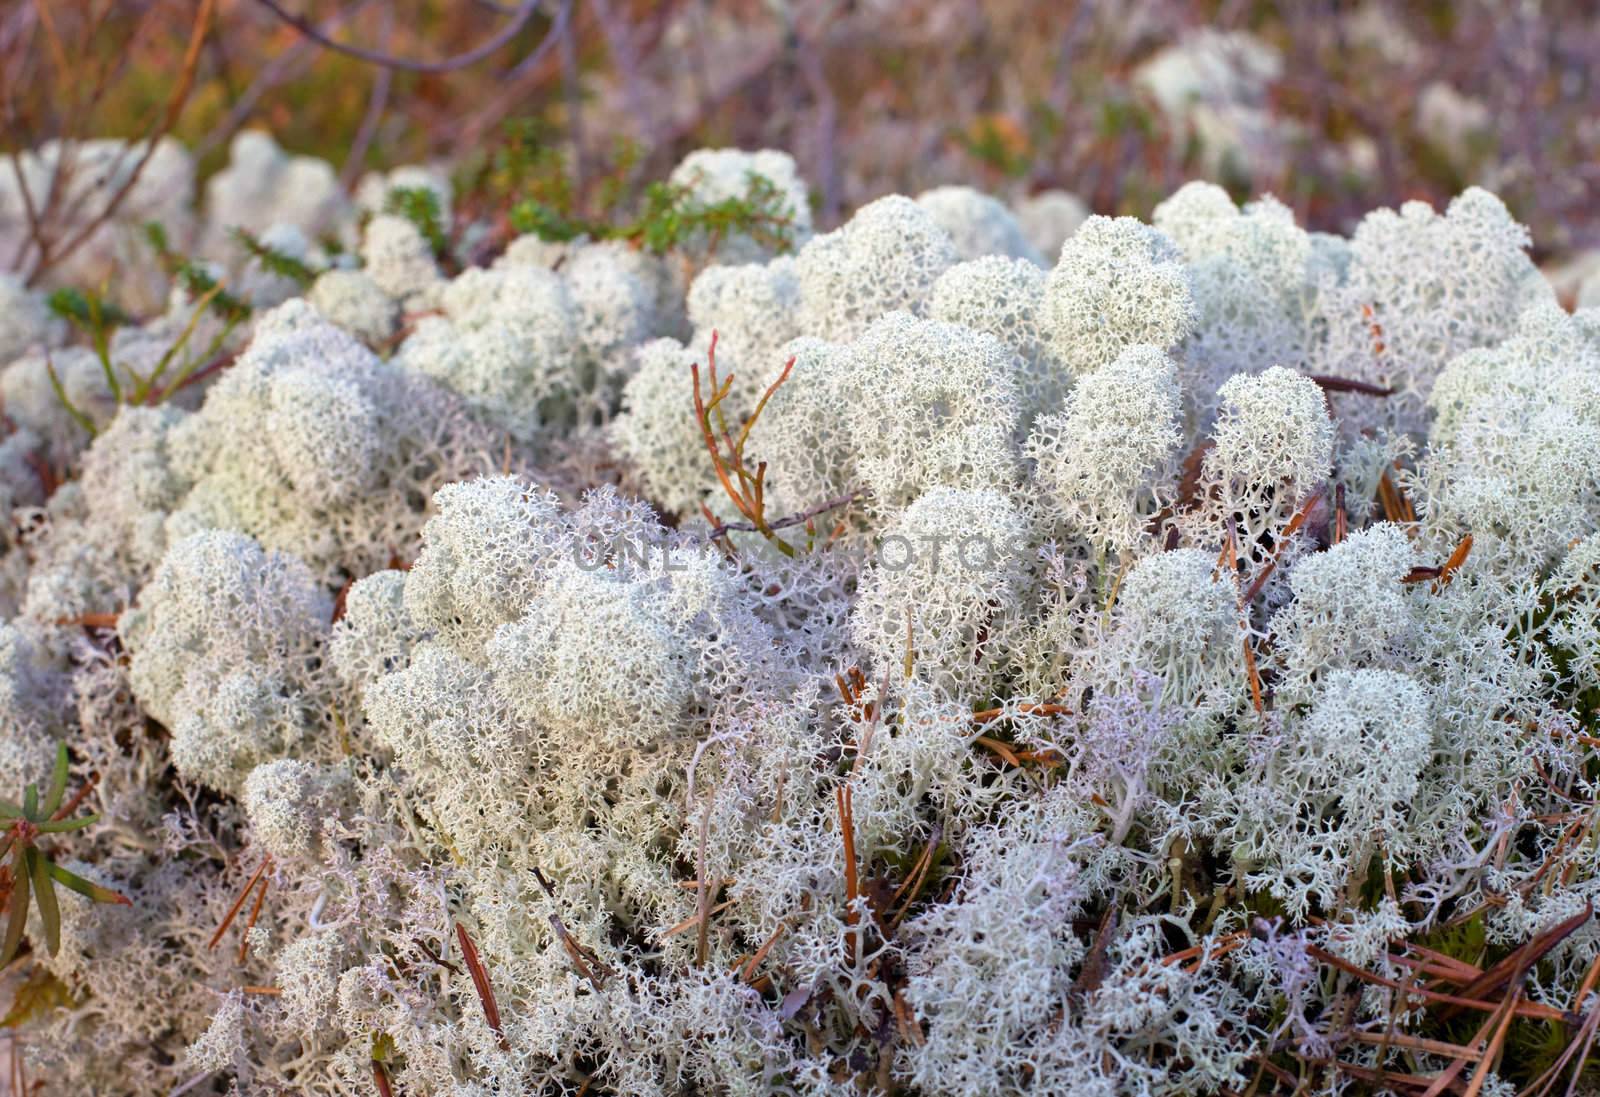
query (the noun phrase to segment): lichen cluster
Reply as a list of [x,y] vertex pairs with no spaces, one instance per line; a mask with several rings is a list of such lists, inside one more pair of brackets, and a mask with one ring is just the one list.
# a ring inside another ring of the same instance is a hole
[[[1398,990],[1434,966],[1527,958],[1495,992],[1519,1047],[1584,1022],[1600,950],[1595,857],[1600,696],[1600,312],[1564,313],[1527,255],[1528,238],[1492,193],[1371,213],[1348,238],[1307,232],[1270,196],[1239,207],[1217,186],[1190,183],[1142,221],[1075,214],[1063,195],[1015,211],[968,187],[877,199],[830,231],[814,231],[795,162],[782,152],[697,151],[671,177],[704,204],[736,200],[754,172],[790,207],[786,251],[752,235],[689,235],[662,255],[627,239],[519,237],[476,266],[441,173],[409,168],[341,197],[329,171],[247,135],[196,214],[176,191],[188,239],[251,313],[227,329],[180,283],[158,317],[121,326],[104,354],[70,334],[39,292],[1,277],[0,792],[45,780],[61,743],[100,821],[52,841],[59,863],[131,903],[61,902],[58,949],[33,917],[23,964],[36,990],[9,1018],[41,1093],[1174,1095],[1256,1091],[1287,1075],[1306,1093],[1353,1094],[1382,1072],[1438,1076],[1473,1033]],[[216,330],[216,358],[163,398],[130,405],[112,385],[127,362],[138,375],[197,312]],[[1471,1058],[1481,1093],[1511,1093],[1560,1054]]]

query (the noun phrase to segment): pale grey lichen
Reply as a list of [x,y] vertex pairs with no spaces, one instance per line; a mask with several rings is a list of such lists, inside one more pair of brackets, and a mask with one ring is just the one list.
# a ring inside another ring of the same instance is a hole
[[[58,952],[30,917],[23,964],[57,1005],[19,1017],[28,1069],[51,1093],[373,1092],[375,1057],[395,1093],[790,1094],[1211,1093],[1248,1091],[1263,1049],[1315,1080],[1331,1059],[1369,1071],[1443,1066],[1398,1042],[1387,1059],[1351,1032],[1426,1033],[1375,984],[1406,979],[1400,944],[1480,911],[1488,963],[1600,903],[1591,844],[1572,838],[1594,796],[1594,700],[1600,677],[1600,314],[1562,312],[1530,283],[1521,233],[1486,192],[1468,192],[1442,217],[1418,208],[1370,217],[1352,240],[1303,232],[1280,205],[1191,184],[1157,207],[1156,224],[1091,217],[1066,238],[1049,273],[1015,257],[1014,225],[972,193],[947,196],[961,246],[916,201],[884,198],[791,257],[689,254],[648,257],[614,241],[522,242],[446,281],[414,225],[379,227],[366,269],[346,265],[241,328],[237,358],[165,400],[118,408],[91,350],[52,348],[60,378],[96,436],[58,405],[36,346],[0,375],[9,417],[0,452],[9,521],[0,557],[0,794],[47,778],[60,742],[95,824],[47,839],[59,864],[132,900],[128,907],[63,896]],[[694,411],[692,365],[707,384],[711,333],[732,389],[711,434],[724,458],[743,438],[744,476],[794,557],[735,517]],[[1521,993],[1564,1014],[1600,949],[1600,931],[1584,922],[1547,950]],[[195,301],[180,290],[165,315],[115,336],[114,358],[143,370]],[[742,193],[749,157],[692,156],[702,197]],[[1396,384],[1396,397],[1325,390],[1313,373]],[[1327,956],[1374,975],[1367,993],[1344,996]],[[746,420],[790,357],[795,365],[744,436]],[[235,165],[282,156],[245,138]],[[401,323],[413,326],[394,363],[380,358]]]

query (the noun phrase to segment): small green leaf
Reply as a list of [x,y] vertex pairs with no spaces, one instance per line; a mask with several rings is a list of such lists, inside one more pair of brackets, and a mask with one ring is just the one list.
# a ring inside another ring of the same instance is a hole
[[77,1005],[66,986],[42,965],[29,965],[23,984],[17,990],[9,1011],[0,1021],[0,1028],[18,1029],[45,1018],[51,1011],[61,1008],[70,1009]]
[[33,885],[35,903],[39,911],[44,930],[49,954],[53,956],[58,953],[60,941],[60,916],[56,897],[47,872],[48,859],[38,849],[28,849],[25,855]]
[[47,375],[54,393],[58,401],[73,419],[93,438],[97,433],[97,429],[92,419],[72,403],[56,370],[52,357],[47,350],[46,357]]
[[38,791],[36,785],[30,783],[25,790],[23,809],[23,816],[30,820],[36,820],[38,816]]
[[394,1039],[386,1032],[373,1031],[372,1035],[370,1056],[375,1062],[384,1063],[394,1060],[397,1049]]
[[10,915],[5,935],[3,948],[0,952],[0,967],[4,967],[13,959],[20,945],[28,909],[30,886],[30,879],[19,859],[14,860],[15,875],[10,903]]
[[59,743],[49,791],[44,802],[43,813],[47,818],[54,814],[61,806],[68,777],[69,757],[65,743]]
[[0,818],[16,818],[22,816],[22,807],[13,802],[0,797]]
[[267,271],[293,281],[302,288],[309,286],[316,278],[319,273],[303,261],[263,242],[256,235],[241,227],[232,227],[227,232]]
[[391,189],[386,197],[384,208],[386,213],[402,217],[412,223],[428,243],[436,258],[443,258],[448,248],[443,212],[437,192],[428,187],[397,187]]
[[92,298],[79,289],[67,287],[55,290],[47,298],[47,307],[56,315],[92,334],[96,326],[121,326],[131,323],[133,318],[119,307],[98,297]]
[[96,902],[123,905],[132,905],[131,900],[117,892],[95,884],[69,871],[52,861],[46,860],[46,870],[51,878],[72,890]]
[[90,815],[71,819],[46,821],[37,825],[38,832],[48,834],[61,833],[83,829],[99,820],[99,814]]
[[158,256],[165,257],[170,253],[170,246],[165,228],[159,221],[147,221],[142,227],[146,240]]

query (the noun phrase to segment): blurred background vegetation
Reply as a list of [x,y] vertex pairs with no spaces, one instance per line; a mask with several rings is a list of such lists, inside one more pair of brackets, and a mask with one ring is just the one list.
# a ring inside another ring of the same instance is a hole
[[[1364,209],[1419,197],[1438,203],[1471,182],[1497,190],[1549,254],[1596,247],[1600,150],[1600,21],[1591,2],[1269,3],[1208,0],[1037,3],[1018,0],[527,0],[419,0],[275,0],[139,0],[7,0],[0,8],[0,98],[8,153],[61,137],[139,137],[169,129],[197,154],[202,178],[226,165],[229,138],[244,127],[268,128],[286,149],[328,158],[351,186],[364,169],[442,159],[466,173],[489,162],[510,127],[540,170],[522,172],[515,186],[566,190],[580,209],[599,187],[634,186],[662,174],[689,148],[711,145],[788,148],[810,180],[822,225],[875,194],[966,181],[1011,198],[1056,186],[1076,193],[1095,211],[1143,214],[1187,177],[1212,177],[1240,196],[1272,191],[1314,228],[1347,231]],[[295,17],[337,41],[407,61],[429,63],[471,52],[510,31],[505,44],[452,71],[426,72],[342,54],[307,37]]]

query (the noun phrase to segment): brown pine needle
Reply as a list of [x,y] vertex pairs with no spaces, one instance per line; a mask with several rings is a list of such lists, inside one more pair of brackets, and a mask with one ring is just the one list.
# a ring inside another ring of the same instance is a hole
[[786,929],[786,923],[780,922],[772,933],[744,966],[741,978],[747,985],[753,983],[756,970],[777,942]]
[[1448,584],[1454,572],[1462,566],[1471,550],[1473,543],[1472,535],[1467,534],[1461,540],[1440,570],[1439,580],[1441,585]]
[[[1400,505],[1406,523],[1413,525],[1418,521],[1413,505],[1404,491],[1396,481],[1395,486],[1395,492]],[[1398,471],[1400,467],[1398,460],[1393,467]]]
[[[1307,499],[1303,506],[1294,514],[1279,537],[1272,553],[1259,576],[1254,580],[1242,599],[1243,604],[1249,605],[1260,592],[1274,571],[1284,550],[1293,536],[1304,524],[1317,504],[1323,499],[1325,487],[1318,487]],[[1230,536],[1229,546],[1231,549],[1232,541]]]
[[1485,1056],[1483,1051],[1446,1042],[1396,1033],[1378,1033],[1352,1029],[1346,1034],[1352,1041],[1380,1047],[1389,1046],[1411,1050],[1446,1058],[1476,1061]]
[[271,855],[267,855],[249,879],[226,914],[207,946],[208,950],[215,948],[243,906],[257,882],[272,863]]
[[[1225,954],[1224,949],[1230,952],[1247,942],[1250,936],[1249,930],[1239,930],[1225,935],[1210,945],[1213,956]],[[1183,963],[1202,957],[1206,953],[1207,943],[1201,943],[1163,957],[1161,963],[1165,966]]]
[[502,1049],[509,1052],[511,1048],[503,1030],[500,1014],[491,983],[472,939],[462,924],[457,922],[455,928],[462,955],[481,1003],[486,1020],[497,1036]]
[[250,935],[259,918],[270,883],[270,877],[264,877],[260,882],[256,898],[245,925],[240,944],[238,962],[243,964],[248,954]]
[[1242,643],[1245,663],[1250,685],[1253,706],[1258,715],[1264,712],[1262,688],[1254,654],[1248,634],[1245,634]]
[[[662,939],[670,938],[688,930],[700,926],[704,920],[701,913],[697,913],[671,927],[661,934]],[[708,913],[713,917],[732,906],[736,900],[726,900],[721,903],[711,907]]]
[[51,821],[59,821],[67,818],[72,815],[97,785],[100,775],[98,771],[92,773],[85,782],[70,799],[51,816]]
[[903,665],[904,677],[908,680],[913,677],[915,660],[915,655],[913,621],[913,612],[911,606],[907,604],[906,611],[906,635]]
[[897,1028],[907,1041],[917,1047],[924,1046],[926,1039],[911,1007],[904,997],[903,990],[896,990],[893,999],[893,1008]]
[[700,884],[697,895],[697,913],[696,917],[697,931],[696,966],[704,968],[709,958],[709,925],[713,913],[710,907],[713,889],[708,884],[707,861],[707,847],[709,831],[711,804],[709,800],[702,814],[698,829],[697,858],[697,878]]
[[1426,975],[1459,985],[1464,985],[1484,974],[1480,968],[1445,955],[1408,942],[1405,946],[1415,953],[1416,957],[1395,955],[1390,958],[1396,962],[1412,966]]
[[1220,575],[1226,571],[1236,575],[1237,567],[1237,557],[1234,550],[1233,535],[1230,529],[1219,553],[1214,569],[1215,573]]
[[[920,893],[931,866],[932,858],[942,837],[942,828],[936,826],[910,875],[891,896],[889,907],[892,911],[898,903],[900,908],[891,915],[888,925],[891,932],[906,915]],[[903,904],[899,904],[903,894],[905,896]]]
[[107,612],[83,613],[76,618],[63,618],[56,621],[57,626],[77,626],[94,629],[115,630],[120,617],[120,613]]
[[1386,520],[1398,524],[1403,524],[1411,520],[1407,516],[1409,507],[1387,469],[1381,476],[1378,487],[1378,497]]
[[1600,980],[1600,956],[1596,956],[1589,966],[1585,976],[1572,1000],[1572,1007],[1576,1010],[1587,996],[1594,989],[1597,980]]
[[[843,846],[846,899],[845,924],[852,928],[858,920],[855,903],[859,894],[856,858],[853,829],[852,788],[847,782],[836,787],[836,800]],[[845,943],[847,961],[853,965],[855,961],[853,944],[847,932]]]
[[983,746],[999,756],[1013,767],[1022,767],[1022,761],[1010,748],[1007,744],[987,736],[980,736],[975,740],[976,744]]
[[564,949],[578,974],[587,981],[597,991],[602,989],[604,979],[613,973],[611,969],[601,963],[592,951],[577,943],[570,935],[562,924],[552,915],[552,920]]
[[[1447,1005],[1492,1014],[1498,1013],[1505,1003],[1475,999],[1456,994],[1450,994],[1415,986],[1411,987],[1360,967],[1318,946],[1308,945],[1307,952],[1320,962],[1336,968],[1368,983]],[[1514,1011],[1517,1016],[1535,1020],[1566,1022],[1570,1016],[1560,1010],[1532,1002],[1522,1001],[1517,1004]]]
[[[1585,909],[1538,935],[1486,971],[1481,977],[1462,988],[1461,993],[1464,998],[1477,999],[1495,991],[1508,982],[1518,979],[1521,972],[1530,969],[1565,939],[1587,923],[1593,916],[1593,905],[1586,905]],[[1441,1015],[1447,1017],[1456,1010],[1445,1010]]]
[[1503,1012],[1495,1028],[1493,1036],[1485,1049],[1469,1082],[1464,1097],[1478,1097],[1490,1071],[1498,1058],[1515,1014],[1515,1006],[1522,996],[1522,987],[1518,985],[1503,1004]]
[[[1443,1090],[1427,1089],[1431,1084],[1438,1084],[1434,1076],[1399,1073],[1374,1069],[1336,1060],[1332,1065],[1342,1072],[1358,1079],[1383,1086],[1383,1092],[1394,1092],[1396,1086],[1404,1086],[1414,1090],[1427,1090],[1422,1097],[1437,1097]],[[1287,1075],[1283,1080],[1290,1088],[1289,1093],[1306,1093],[1306,1087],[1292,1075]],[[1453,1080],[1464,1062],[1459,1060],[1437,1078]]]

